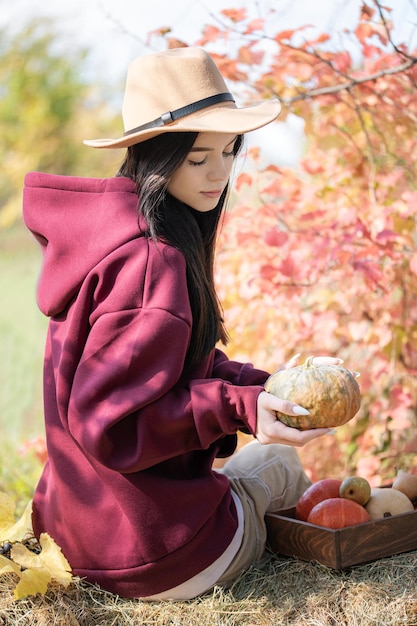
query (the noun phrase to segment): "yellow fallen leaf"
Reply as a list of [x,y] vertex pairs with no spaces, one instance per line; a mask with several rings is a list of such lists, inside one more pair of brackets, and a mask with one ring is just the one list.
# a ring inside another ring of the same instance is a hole
[[32,570],[28,570],[22,571],[19,565],[0,554],[0,575],[8,573],[13,573],[19,576],[20,580],[17,584],[14,590],[14,596],[16,600],[21,599],[30,595],[36,595],[38,592],[44,594],[51,579],[48,572],[35,572]]
[[4,492],[0,492],[0,542],[10,541],[11,542],[19,541],[32,532],[32,524],[31,520],[32,512],[32,501],[29,501],[21,518],[17,522],[15,519],[15,508],[16,506],[14,500]]
[[10,572],[18,575],[20,579],[14,591],[15,598],[20,599],[30,595],[45,594],[49,583],[53,579],[66,588],[72,581],[71,567],[59,547],[51,537],[46,533],[41,534],[39,542],[42,551],[38,554],[30,550],[20,542],[28,535],[32,535],[32,501],[29,502],[20,520],[15,521],[15,502],[5,492],[0,492],[0,543],[8,541],[13,544],[10,551],[10,559],[0,554],[0,575]]
[[43,572],[47,572],[50,579],[54,579],[66,588],[72,581],[71,567],[59,547],[51,537],[46,533],[42,533],[39,541],[42,551],[38,554],[30,551],[22,544],[16,544],[11,547],[11,558],[19,565],[28,571],[32,570],[36,573]]
[[[45,594],[47,590],[48,585],[51,580],[51,575],[49,571],[40,569],[26,569],[22,571],[20,565],[0,554],[0,575],[10,572],[19,576],[20,580],[17,584],[14,590],[14,596],[17,601],[30,595]],[[15,547],[20,546],[26,550],[26,548],[21,544],[15,544]]]
[[41,594],[45,594],[49,583],[52,579],[48,571],[28,569],[21,572],[21,579],[14,589],[14,596],[16,600],[24,598],[31,595]]
[[20,576],[21,574],[21,569],[19,566],[9,559],[2,555],[0,555],[0,575],[4,574],[9,572],[14,573]]

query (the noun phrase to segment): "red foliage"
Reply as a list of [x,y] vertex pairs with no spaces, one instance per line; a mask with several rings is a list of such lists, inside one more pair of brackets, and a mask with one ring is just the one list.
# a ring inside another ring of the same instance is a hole
[[[262,149],[249,151],[246,161],[254,164],[239,176],[232,210],[226,217],[218,251],[218,288],[232,340],[228,349],[229,357],[249,361],[273,371],[294,353],[311,354],[325,353],[342,357],[346,366],[361,373],[362,408],[356,418],[338,430],[337,438],[322,438],[299,451],[309,472],[318,480],[336,468],[348,473],[359,473],[375,485],[394,475],[397,465],[407,469],[417,465],[417,279],[416,226],[417,174],[416,169],[417,59],[404,42],[392,46],[393,34],[388,9],[363,3],[361,14],[352,32],[336,34],[356,43],[356,55],[340,49],[339,40],[324,32],[309,39],[308,27],[273,33],[270,20],[268,38],[256,29],[267,16],[251,15],[243,9],[224,10],[222,26],[205,30],[202,45],[216,44],[216,58],[227,79],[252,100],[279,96],[285,105],[278,124],[285,122],[289,113],[303,119],[306,142],[304,155],[295,167],[281,167],[278,162],[262,165]],[[219,54],[222,42],[230,42],[233,34],[233,44],[224,55]]]

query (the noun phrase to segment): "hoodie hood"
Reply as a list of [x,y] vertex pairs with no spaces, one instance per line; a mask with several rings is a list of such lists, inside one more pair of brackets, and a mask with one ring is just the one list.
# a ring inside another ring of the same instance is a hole
[[118,177],[106,179],[100,179],[60,176],[35,172],[26,175],[23,198],[23,216],[26,225],[41,245],[43,256],[43,262],[37,289],[37,300],[39,308],[46,316],[55,316],[64,310],[77,291],[88,273],[106,256],[125,243],[139,236],[138,215],[138,198],[134,182],[128,178]]

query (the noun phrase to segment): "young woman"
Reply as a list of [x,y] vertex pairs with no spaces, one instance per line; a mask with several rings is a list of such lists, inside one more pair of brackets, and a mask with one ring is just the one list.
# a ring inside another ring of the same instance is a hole
[[[276,100],[238,109],[211,57],[200,48],[186,48],[148,55],[133,62],[129,68],[123,110],[125,130],[123,138],[86,141],[88,145],[103,148],[128,148],[117,177],[106,179],[74,178],[32,172],[25,177],[24,221],[42,246],[43,264],[37,294],[39,307],[50,319],[45,356],[44,381],[45,420],[49,458],[33,499],[34,533],[48,532],[59,544],[76,574],[122,596],[155,599],[190,599],[219,584],[228,584],[262,555],[266,543],[265,512],[293,505],[309,483],[293,448],[329,432],[325,429],[300,432],[277,422],[275,412],[306,413],[304,408],[271,396],[262,387],[269,373],[229,360],[216,345],[228,339],[214,284],[213,271],[215,238],[227,194],[233,162],[242,145],[242,134],[275,120],[281,108]],[[235,451],[238,430],[253,434],[255,440],[230,459],[221,472],[213,469],[215,457],[228,457]],[[325,363],[339,360],[321,357]]]

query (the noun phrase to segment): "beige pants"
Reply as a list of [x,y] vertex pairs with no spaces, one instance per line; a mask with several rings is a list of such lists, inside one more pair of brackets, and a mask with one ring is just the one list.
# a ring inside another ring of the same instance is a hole
[[217,584],[226,586],[231,584],[239,575],[242,571],[260,560],[265,550],[267,534],[264,518],[267,512],[274,512],[294,506],[301,495],[311,483],[304,471],[295,448],[277,444],[262,445],[257,441],[253,441],[245,446],[239,451],[218,471],[228,476],[232,488],[241,500],[244,512],[244,533],[241,546],[233,560]]

